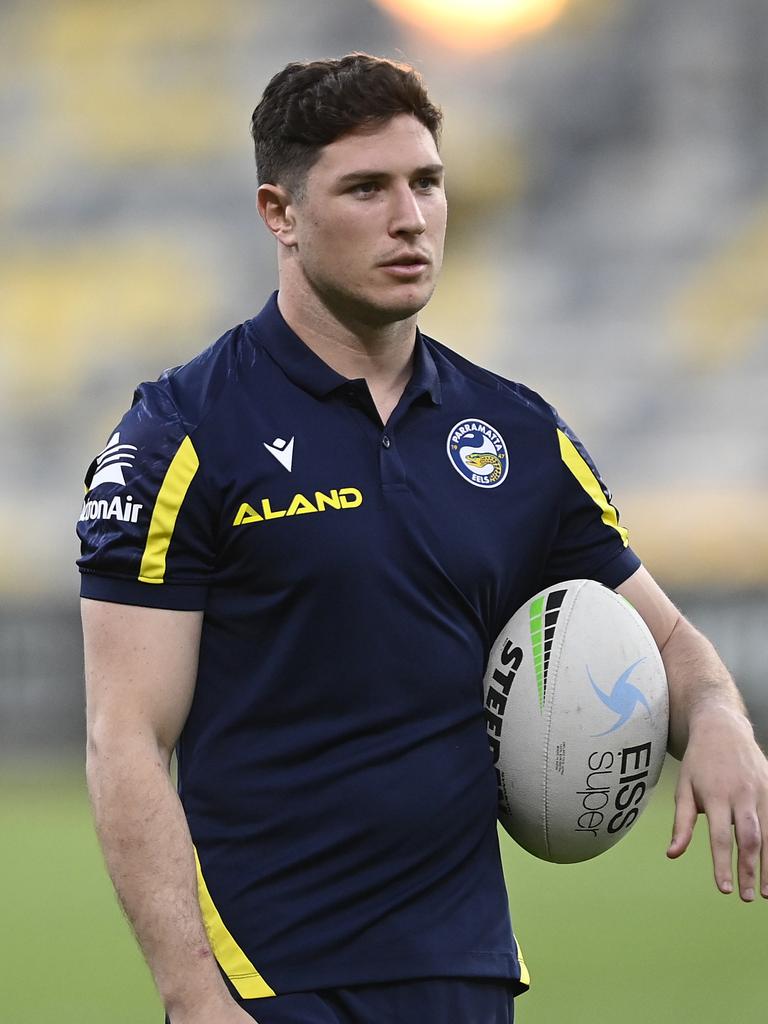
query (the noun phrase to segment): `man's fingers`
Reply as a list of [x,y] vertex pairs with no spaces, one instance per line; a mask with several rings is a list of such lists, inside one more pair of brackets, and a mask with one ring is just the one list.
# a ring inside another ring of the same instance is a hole
[[710,844],[716,885],[721,892],[728,894],[733,891],[733,872],[732,868],[733,848],[733,831],[730,810],[726,804],[716,809],[712,808],[708,809],[707,814],[709,825]]
[[755,897],[755,888],[762,844],[762,837],[760,823],[756,813],[752,810],[737,811],[734,816],[736,837],[738,849],[738,872],[739,890],[742,901],[751,902]]
[[760,888],[761,894],[764,898],[768,899],[768,801],[762,807],[760,816],[762,840]]
[[672,838],[666,854],[671,858],[676,858],[683,854],[690,844],[697,818],[698,812],[693,792],[689,783],[681,781],[678,785],[675,797],[676,806]]

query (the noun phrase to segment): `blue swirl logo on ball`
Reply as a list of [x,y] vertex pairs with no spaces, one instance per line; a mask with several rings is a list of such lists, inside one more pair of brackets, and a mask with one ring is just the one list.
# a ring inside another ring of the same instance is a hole
[[641,658],[630,665],[623,671],[614,683],[610,694],[600,688],[595,682],[587,665],[587,673],[592,686],[597,696],[610,711],[617,715],[617,720],[613,726],[603,732],[593,735],[603,736],[618,730],[629,720],[638,704],[643,706],[652,724],[653,716],[646,697],[636,686],[629,682],[629,678],[634,669],[646,659]]
[[507,446],[497,430],[485,421],[469,418],[458,422],[450,431],[447,441],[447,452],[451,463],[459,474],[472,485],[482,488],[496,488],[506,479],[509,461]]

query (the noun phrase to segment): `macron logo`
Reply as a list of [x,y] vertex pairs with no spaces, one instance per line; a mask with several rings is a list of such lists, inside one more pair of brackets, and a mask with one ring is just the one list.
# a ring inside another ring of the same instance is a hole
[[614,684],[610,694],[605,693],[595,683],[587,666],[587,671],[590,681],[595,692],[604,705],[617,715],[618,719],[612,727],[604,732],[596,735],[605,735],[618,729],[626,723],[633,713],[638,703],[643,706],[651,718],[651,712],[645,697],[639,689],[628,681],[631,673],[645,659],[643,658],[630,665],[619,677]]
[[90,482],[89,491],[93,490],[101,484],[108,483],[114,483],[124,486],[125,480],[123,469],[132,467],[137,449],[135,445],[120,443],[120,435],[117,431],[109,440],[105,448],[96,458],[96,470]]
[[291,473],[294,442],[293,435],[287,443],[284,439],[278,437],[270,444],[264,442],[264,446],[269,453],[289,472]]

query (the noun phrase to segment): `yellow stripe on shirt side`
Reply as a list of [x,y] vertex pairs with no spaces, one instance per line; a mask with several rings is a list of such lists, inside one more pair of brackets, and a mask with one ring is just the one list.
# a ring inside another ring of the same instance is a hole
[[601,510],[601,518],[604,524],[616,530],[619,534],[625,547],[628,545],[628,531],[619,525],[617,509],[609,503],[595,475],[588,464],[567,435],[561,429],[557,430],[561,456],[565,464],[584,490]]
[[519,941],[516,936],[514,936],[517,949],[517,957],[520,968],[520,983],[530,988],[531,981],[529,972],[523,956]]
[[214,956],[236,990],[243,999],[254,999],[273,996],[276,994],[265,981],[239,946],[225,925],[212,899],[204,878],[196,849],[194,849],[199,901],[204,924]]
[[166,558],[175,527],[180,508],[199,466],[199,460],[190,438],[186,435],[169,465],[157,496],[150,524],[138,578],[142,583],[163,584],[166,568]]

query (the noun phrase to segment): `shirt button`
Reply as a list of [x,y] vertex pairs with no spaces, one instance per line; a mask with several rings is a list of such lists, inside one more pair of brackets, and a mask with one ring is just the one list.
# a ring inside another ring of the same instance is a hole
[[382,438],[382,444],[385,449],[389,449],[391,444],[390,437],[389,439],[388,435],[384,435]]

